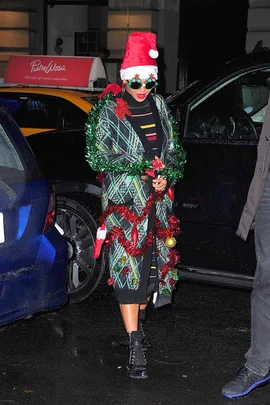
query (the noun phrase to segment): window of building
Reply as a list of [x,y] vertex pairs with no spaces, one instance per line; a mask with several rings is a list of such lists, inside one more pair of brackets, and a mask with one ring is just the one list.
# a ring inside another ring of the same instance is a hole
[[0,77],[4,77],[4,72],[9,56],[15,54],[28,54],[29,44],[29,35],[30,31],[29,24],[29,12],[23,11],[12,11],[0,10],[0,49],[1,47],[0,56]]

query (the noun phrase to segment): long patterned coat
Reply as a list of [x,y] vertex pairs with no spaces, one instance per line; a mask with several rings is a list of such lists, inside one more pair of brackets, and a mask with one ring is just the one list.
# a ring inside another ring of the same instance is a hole
[[[152,161],[154,155],[150,145],[139,127],[133,128],[132,117],[126,116],[121,120],[116,113],[116,100],[111,97],[102,102],[102,107],[98,106],[92,109],[89,116],[86,133],[87,153],[87,160],[94,170],[106,173],[102,186],[102,197],[103,221],[106,221],[107,235],[107,242],[109,249],[110,284],[113,284],[116,296],[120,303],[145,303],[150,269],[153,241],[156,245],[159,280],[158,296],[155,307],[169,303],[175,283],[178,278],[175,266],[178,261],[177,253],[166,246],[165,239],[178,229],[177,219],[172,215],[172,201],[168,194],[164,193],[157,198],[152,185],[152,178],[148,181],[142,181],[140,173],[135,173],[135,168],[147,161]],[[185,160],[185,154],[181,147],[173,136],[171,117],[165,102],[161,96],[150,96],[149,98],[157,129],[158,155],[168,170],[177,170],[178,177],[182,177],[182,171]],[[170,184],[174,182],[176,176],[172,176]],[[168,174],[168,183],[170,179]]]

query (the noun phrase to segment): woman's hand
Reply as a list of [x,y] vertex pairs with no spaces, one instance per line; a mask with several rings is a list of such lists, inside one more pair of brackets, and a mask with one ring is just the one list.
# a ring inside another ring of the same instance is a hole
[[163,169],[165,168],[165,166],[162,162],[160,158],[157,156],[155,156],[155,160],[161,165],[160,168]]
[[159,175],[157,178],[153,179],[152,184],[156,192],[157,191],[164,191],[167,185],[167,180],[163,178],[164,177]]

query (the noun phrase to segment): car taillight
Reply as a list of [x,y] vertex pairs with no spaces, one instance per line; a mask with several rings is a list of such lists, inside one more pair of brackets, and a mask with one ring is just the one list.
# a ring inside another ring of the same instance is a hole
[[51,193],[49,203],[48,210],[47,214],[43,231],[45,231],[54,223],[55,219],[55,194],[53,193]]

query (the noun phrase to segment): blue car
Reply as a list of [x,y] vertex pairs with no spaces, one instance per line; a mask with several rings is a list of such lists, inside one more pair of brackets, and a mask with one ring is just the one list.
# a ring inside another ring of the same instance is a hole
[[19,319],[34,313],[59,307],[67,302],[66,284],[67,270],[67,243],[61,236],[54,225],[55,210],[54,205],[54,196],[47,182],[42,176],[35,157],[26,141],[14,121],[4,110],[0,108],[0,326]]

